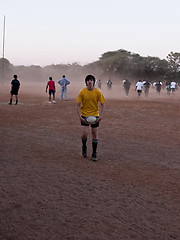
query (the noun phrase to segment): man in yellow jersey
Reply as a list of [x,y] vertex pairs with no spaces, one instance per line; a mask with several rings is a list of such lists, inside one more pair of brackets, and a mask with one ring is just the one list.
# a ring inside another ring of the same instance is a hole
[[[82,154],[85,159],[87,156],[87,147],[86,145],[89,128],[89,125],[86,121],[85,118],[89,116],[93,116],[97,117],[97,120],[95,124],[90,125],[91,126],[92,138],[92,158],[93,162],[98,160],[97,155],[97,151],[96,153],[98,142],[98,135],[99,123],[102,119],[103,114],[105,106],[105,99],[103,95],[99,89],[95,88],[95,77],[91,75],[87,75],[85,79],[86,87],[81,90],[76,100],[77,104],[77,112],[81,122],[82,129],[82,133],[81,137],[82,141]],[[101,108],[99,113],[99,104]]]

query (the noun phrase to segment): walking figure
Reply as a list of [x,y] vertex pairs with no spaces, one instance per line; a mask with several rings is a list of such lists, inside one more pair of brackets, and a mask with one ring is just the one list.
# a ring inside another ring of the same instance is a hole
[[61,101],[63,98],[63,92],[65,95],[65,99],[67,102],[67,85],[71,84],[70,83],[70,81],[64,77],[66,76],[64,74],[62,77],[58,82],[61,86],[60,99]]
[[174,81],[172,81],[170,85],[171,89],[173,95],[175,95],[175,92],[177,87],[177,83]]
[[[82,155],[85,159],[87,156],[87,146],[86,146],[89,128],[89,125],[86,121],[85,118],[89,116],[93,116],[97,118],[96,122],[94,124],[90,125],[91,126],[92,142],[92,158],[93,162],[98,160],[97,154],[98,138],[98,134],[99,124],[102,119],[105,106],[105,99],[101,91],[97,88],[95,88],[95,77],[91,75],[87,75],[85,79],[86,88],[84,88],[80,91],[78,96],[76,100],[77,104],[77,112],[80,119],[81,124],[82,128],[82,133],[81,137],[82,143]],[[100,112],[99,109],[99,104],[100,106]]]
[[143,82],[145,95],[147,98],[149,94],[149,91],[151,84],[149,81],[145,81]]
[[160,81],[156,82],[155,85],[157,94],[160,94],[162,86],[162,82]]
[[101,80],[99,78],[98,83],[98,88],[101,89]]
[[107,82],[107,88],[110,90],[112,86],[112,82],[110,78]]
[[49,86],[49,103],[51,103],[51,93],[53,96],[53,103],[57,103],[55,101],[55,83],[52,79],[52,77],[49,77],[49,81],[47,83],[46,88],[46,92],[47,94],[47,90]]
[[127,97],[129,95],[130,85],[131,87],[131,82],[129,80],[125,79],[123,82],[123,86]]
[[166,83],[166,87],[167,95],[170,95],[171,89],[171,84],[168,80]]
[[14,78],[11,83],[11,89],[10,93],[11,95],[9,104],[12,105],[13,95],[15,95],[16,101],[15,105],[19,104],[18,103],[18,94],[20,86],[20,83],[18,79],[17,80],[17,75],[12,76],[14,77]]
[[142,93],[143,84],[141,80],[140,80],[136,83],[135,90],[137,90],[138,95],[138,99],[141,95]]

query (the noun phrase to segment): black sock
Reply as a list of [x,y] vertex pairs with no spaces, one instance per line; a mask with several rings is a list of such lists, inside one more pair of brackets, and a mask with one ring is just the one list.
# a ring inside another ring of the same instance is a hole
[[12,104],[12,100],[11,98],[9,104]]
[[86,147],[87,137],[86,139],[82,139],[82,144],[85,149]]
[[92,155],[96,155],[97,147],[98,143],[98,139],[93,139],[92,142],[92,147],[93,151]]
[[16,106],[18,104],[18,100],[16,100]]

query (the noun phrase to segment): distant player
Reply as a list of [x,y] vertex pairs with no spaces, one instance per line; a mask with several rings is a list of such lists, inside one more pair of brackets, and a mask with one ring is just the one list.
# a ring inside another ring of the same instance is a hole
[[107,88],[110,90],[112,86],[112,82],[110,78],[107,82]]
[[174,81],[172,81],[170,85],[172,93],[172,94],[176,94],[175,93],[177,87],[177,83]]
[[171,89],[171,83],[168,81],[166,81],[166,87],[167,95],[170,95]]
[[101,89],[101,80],[99,78],[98,83],[98,88]]
[[159,81],[155,83],[156,91],[159,95],[160,94],[162,86],[162,82],[160,81]]
[[70,81],[64,77],[66,76],[64,74],[62,77],[58,82],[58,84],[62,85],[61,86],[60,99],[61,101],[63,98],[63,92],[65,95],[65,99],[67,102],[67,85],[71,84],[70,83]]
[[151,84],[149,81],[144,81],[143,83],[145,96],[148,97],[149,93],[149,91]]
[[135,90],[137,90],[138,95],[138,99],[141,95],[142,93],[143,84],[141,80],[140,80],[136,83]]
[[[86,88],[84,88],[80,91],[78,96],[76,100],[77,104],[77,112],[81,122],[82,130],[81,141],[82,139],[82,154],[85,159],[87,156],[87,146],[86,146],[89,128],[89,124],[85,121],[85,118],[89,116],[94,116],[98,118],[97,122],[96,123],[91,125],[92,141],[92,158],[93,162],[98,160],[97,153],[98,139],[98,135],[99,123],[102,119],[103,114],[105,106],[105,99],[103,95],[100,90],[94,87],[95,85],[95,77],[91,75],[87,75],[85,79]],[[99,110],[99,103],[101,108],[100,113]]]
[[130,85],[131,87],[131,82],[127,79],[126,78],[123,82],[123,87],[125,91],[127,97],[129,95]]
[[20,86],[20,83],[18,79],[17,80],[17,75],[12,76],[14,77],[14,78],[11,83],[11,89],[10,93],[11,95],[9,104],[12,105],[13,95],[15,95],[16,101],[15,105],[19,104],[18,103],[18,94]]
[[55,87],[55,83],[52,79],[52,77],[49,77],[49,81],[47,82],[46,89],[46,94],[49,87],[49,103],[51,103],[51,95],[53,95],[53,103],[57,103],[55,101],[55,91],[56,91]]

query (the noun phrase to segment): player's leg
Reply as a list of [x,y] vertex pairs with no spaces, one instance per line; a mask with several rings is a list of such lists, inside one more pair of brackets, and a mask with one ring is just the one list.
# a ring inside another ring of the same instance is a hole
[[93,127],[91,128],[92,130],[92,159],[93,161],[97,161],[98,160],[97,156],[97,152],[98,140],[98,131],[99,127]]
[[61,101],[63,97],[63,93],[64,89],[65,88],[61,87],[60,98]]
[[126,95],[127,97],[128,95],[128,89],[127,88],[125,89]]
[[10,97],[10,101],[9,104],[12,105],[12,101],[13,95],[11,93]]
[[82,126],[82,133],[81,137],[82,143],[82,154],[85,159],[87,156],[87,145],[86,147],[88,133],[89,129],[89,126],[83,126],[82,124],[81,128]]
[[51,103],[51,91],[49,89],[49,103]]
[[53,91],[53,103],[57,103],[55,101],[55,91]]
[[140,90],[136,91],[138,92],[138,97],[140,97]]
[[16,101],[15,105],[16,104],[17,106],[18,102],[18,94],[15,95]]
[[67,88],[66,86],[64,90],[65,94],[65,99],[67,102]]

